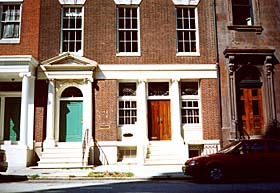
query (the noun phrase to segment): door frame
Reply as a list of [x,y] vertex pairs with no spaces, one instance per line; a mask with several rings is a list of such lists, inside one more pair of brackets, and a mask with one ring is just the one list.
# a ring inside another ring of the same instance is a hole
[[[55,140],[56,142],[60,142],[59,133],[60,135],[60,102],[63,101],[79,101],[83,102],[83,106],[82,115],[83,121],[86,114],[90,114],[87,112],[85,112],[86,108],[85,107],[86,104],[85,103],[84,97],[63,97],[63,99],[61,96],[63,92],[64,91],[68,88],[71,87],[75,87],[81,91],[83,95],[84,96],[84,92],[82,88],[79,84],[67,82],[68,83],[61,84],[61,87],[56,87],[58,90],[58,92],[56,92],[56,109],[54,118],[55,120]],[[85,129],[84,122],[82,125],[82,141],[84,135]],[[60,83],[62,82],[57,82]],[[55,84],[58,85],[60,84]]]

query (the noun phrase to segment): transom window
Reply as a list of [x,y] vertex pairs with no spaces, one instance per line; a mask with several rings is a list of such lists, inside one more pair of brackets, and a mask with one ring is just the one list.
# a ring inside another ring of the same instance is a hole
[[61,52],[74,52],[81,53],[82,51],[82,43],[83,23],[83,17],[82,8],[80,7],[64,7],[63,9],[62,18],[62,22],[61,33],[62,39]]
[[232,5],[233,21],[233,25],[254,25],[253,9],[252,5],[252,1],[250,0],[232,0]]
[[181,115],[182,123],[185,124],[199,124],[200,122],[200,104],[199,93],[198,91],[199,87],[198,82],[181,82],[180,87],[181,85]]
[[197,19],[196,8],[182,7],[178,7],[176,8],[176,12],[177,30],[176,28],[177,34],[177,53],[194,53],[198,52],[197,29]]
[[1,16],[0,14],[1,20],[0,28],[1,32],[1,40],[7,39],[8,40],[14,40],[19,39],[20,35],[21,14],[21,4],[0,4],[0,10]]
[[148,95],[151,96],[169,96],[169,83],[167,82],[149,82],[148,85]]
[[119,89],[118,108],[118,117],[119,125],[126,125],[135,124],[137,120],[137,110],[136,91],[136,83],[119,83]]
[[137,7],[119,7],[118,10],[118,16],[117,35],[118,39],[117,46],[117,53],[133,53],[139,53],[139,28],[138,19],[139,15]]

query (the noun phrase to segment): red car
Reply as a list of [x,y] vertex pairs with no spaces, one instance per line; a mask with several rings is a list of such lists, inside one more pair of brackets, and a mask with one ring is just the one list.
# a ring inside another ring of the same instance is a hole
[[206,179],[212,182],[219,182],[226,178],[241,177],[280,177],[280,141],[271,139],[252,139],[250,140],[243,140],[235,141],[230,144],[221,150],[217,153],[205,156],[200,156],[192,158],[186,161],[184,166],[182,168],[185,175],[189,175],[199,179]]

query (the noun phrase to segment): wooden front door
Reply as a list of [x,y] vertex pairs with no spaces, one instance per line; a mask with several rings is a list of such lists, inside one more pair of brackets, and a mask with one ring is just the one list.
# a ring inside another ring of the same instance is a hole
[[149,140],[170,140],[171,138],[171,129],[170,110],[170,101],[168,100],[151,100],[149,101],[148,102],[148,113],[149,133]]
[[261,88],[240,88],[240,97],[239,110],[239,114],[242,120],[242,126],[243,130],[247,132],[247,134],[252,135],[260,135],[264,134],[263,116],[262,101],[262,93]]
[[81,142],[82,140],[82,122],[83,102],[81,101],[61,101],[60,106],[60,126],[59,141],[62,142]]

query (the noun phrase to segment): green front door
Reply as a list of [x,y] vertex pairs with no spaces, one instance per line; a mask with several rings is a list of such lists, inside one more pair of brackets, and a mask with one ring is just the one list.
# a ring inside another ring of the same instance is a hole
[[19,97],[6,97],[5,100],[5,108],[4,113],[5,111],[4,122],[4,140],[17,141],[19,141],[20,137],[20,116],[21,102],[21,98]]
[[60,126],[59,141],[62,142],[78,142],[82,141],[82,122],[83,102],[81,101],[61,101],[60,104]]

